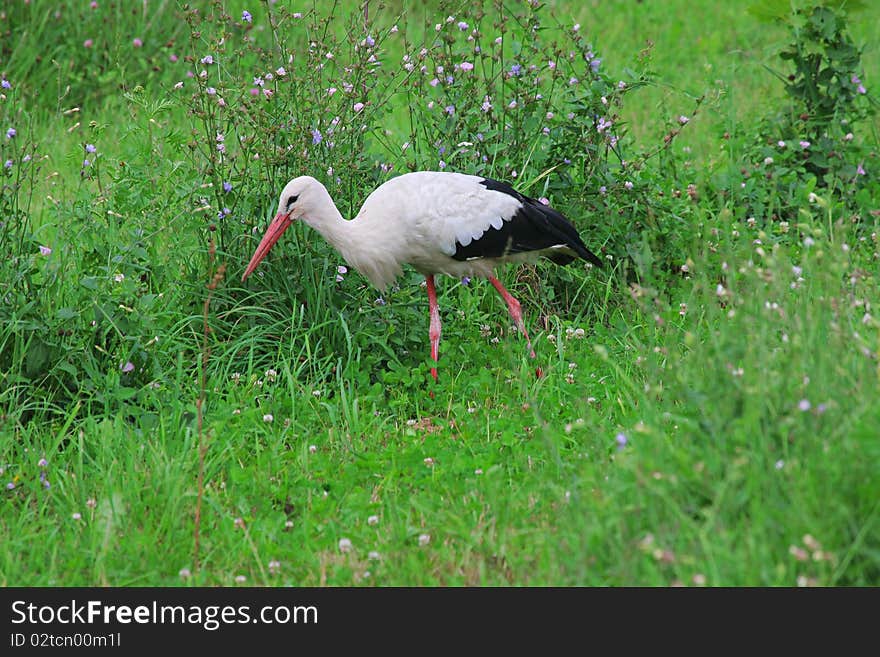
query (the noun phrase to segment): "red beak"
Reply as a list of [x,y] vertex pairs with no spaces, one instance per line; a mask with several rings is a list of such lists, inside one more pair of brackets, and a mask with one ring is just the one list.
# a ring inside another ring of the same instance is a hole
[[279,213],[274,217],[250,261],[242,277],[243,283],[252,273],[292,222],[289,214]]

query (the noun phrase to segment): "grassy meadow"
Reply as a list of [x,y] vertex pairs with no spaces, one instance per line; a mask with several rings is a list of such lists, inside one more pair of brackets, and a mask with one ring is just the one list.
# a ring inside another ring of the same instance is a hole
[[[751,13],[735,2],[531,2],[118,2],[13,3],[0,10],[0,536],[0,584],[34,586],[317,586],[330,585],[875,586],[880,584],[880,218],[877,7],[767,2]],[[354,216],[370,189],[404,171],[444,168],[502,179],[565,212],[606,267],[510,266],[498,276],[521,301],[538,360],[532,362],[497,293],[484,281],[437,280],[443,327],[438,383],[430,378],[427,296],[421,276],[408,269],[393,290],[377,292],[310,229],[296,224],[244,285],[240,278],[288,179],[305,173],[323,180],[344,216]]]

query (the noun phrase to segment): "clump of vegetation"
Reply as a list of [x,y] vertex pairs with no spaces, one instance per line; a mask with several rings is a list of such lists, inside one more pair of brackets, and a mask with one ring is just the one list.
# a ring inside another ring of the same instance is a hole
[[739,163],[741,171],[729,179],[730,191],[745,215],[795,223],[804,207],[815,206],[821,214],[832,204],[829,214],[856,222],[877,206],[870,190],[877,185],[878,152],[868,137],[870,128],[864,122],[875,113],[877,102],[868,92],[863,80],[862,51],[848,34],[845,9],[821,5],[802,8],[769,17],[784,22],[790,33],[791,42],[779,52],[783,70],[771,69],[784,85],[787,102],[764,117],[754,133],[745,132],[746,147]]

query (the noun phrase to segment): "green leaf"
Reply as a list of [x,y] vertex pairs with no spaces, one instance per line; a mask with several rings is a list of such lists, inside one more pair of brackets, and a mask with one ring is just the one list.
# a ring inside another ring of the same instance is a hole
[[61,320],[69,320],[75,318],[79,316],[79,312],[71,308],[65,307],[59,309],[56,313],[56,317]]
[[51,356],[52,350],[48,345],[40,340],[35,340],[28,348],[25,365],[25,372],[28,377],[33,378],[45,372],[46,368]]
[[747,12],[760,20],[767,22],[778,20],[783,20],[788,17],[791,11],[791,3],[787,0],[764,0],[763,2],[759,2],[749,6]]
[[138,391],[136,388],[121,386],[113,392],[114,397],[119,400],[125,400],[130,399],[136,395]]
[[60,370],[69,374],[75,378],[78,376],[78,368],[70,362],[64,361],[59,361],[55,367]]

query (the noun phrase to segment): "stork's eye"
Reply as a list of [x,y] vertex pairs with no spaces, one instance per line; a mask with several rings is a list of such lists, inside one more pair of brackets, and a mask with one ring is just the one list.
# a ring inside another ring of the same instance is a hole
[[293,195],[288,198],[286,205],[286,208],[289,210],[294,203],[298,200],[298,195]]

